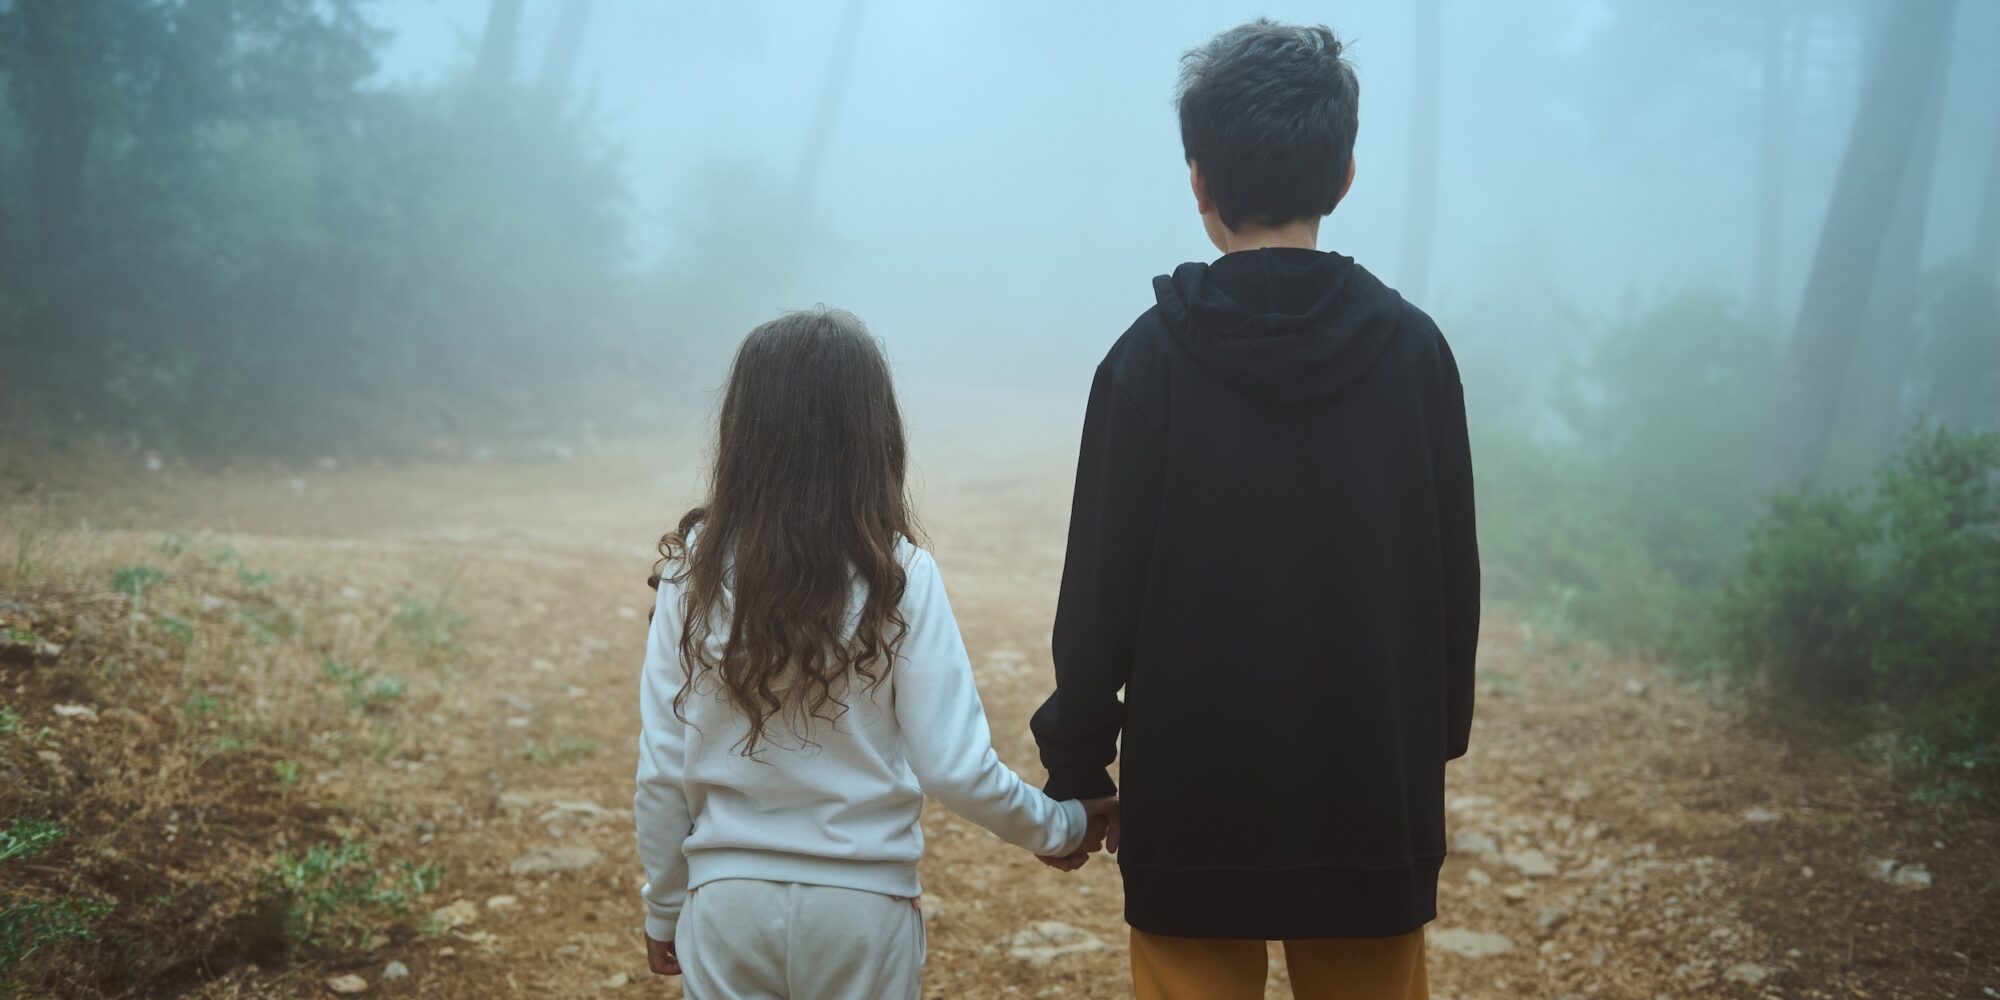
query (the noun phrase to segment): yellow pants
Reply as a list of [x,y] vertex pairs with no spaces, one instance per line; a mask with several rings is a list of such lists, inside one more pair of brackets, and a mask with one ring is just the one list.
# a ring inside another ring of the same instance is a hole
[[[1283,942],[1293,996],[1299,1000],[1428,1000],[1424,931],[1420,929],[1404,936],[1370,939],[1306,939]],[[1263,1000],[1267,975],[1267,942],[1254,940],[1192,939],[1154,935],[1133,929],[1130,950],[1137,1000]]]

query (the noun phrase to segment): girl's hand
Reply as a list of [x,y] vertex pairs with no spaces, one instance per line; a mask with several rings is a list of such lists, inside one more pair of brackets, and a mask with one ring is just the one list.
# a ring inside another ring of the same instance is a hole
[[1081,800],[1088,819],[1084,839],[1078,850],[1066,856],[1037,856],[1046,866],[1067,872],[1075,871],[1087,863],[1090,854],[1107,848],[1114,853],[1118,850],[1119,832],[1118,798],[1112,796],[1098,799]]
[[680,975],[682,971],[676,952],[676,945],[672,941],[662,942],[649,937],[647,939],[647,955],[650,968],[653,973],[668,976]]

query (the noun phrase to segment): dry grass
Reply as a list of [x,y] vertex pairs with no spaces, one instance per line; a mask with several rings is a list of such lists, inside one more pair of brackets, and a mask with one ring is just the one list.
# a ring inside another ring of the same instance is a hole
[[[366,772],[395,765],[415,716],[422,716],[458,653],[448,571],[414,572],[404,559],[356,547],[78,529],[51,533],[18,516],[6,526],[12,550],[0,567],[0,624],[9,642],[0,674],[0,785],[0,824],[38,832],[40,849],[0,864],[0,906],[12,906],[19,951],[57,931],[36,953],[0,971],[0,980],[31,996],[56,988],[113,995],[212,977],[244,964],[267,964],[382,933],[410,933],[414,924],[393,911],[422,912],[420,889],[392,860],[415,860],[405,844],[387,843],[349,793],[367,783]],[[328,872],[324,853],[283,881],[281,858],[308,859],[314,845],[372,845],[373,859]],[[63,922],[88,928],[89,940],[61,932]],[[387,579],[389,588],[358,586],[341,581]]]

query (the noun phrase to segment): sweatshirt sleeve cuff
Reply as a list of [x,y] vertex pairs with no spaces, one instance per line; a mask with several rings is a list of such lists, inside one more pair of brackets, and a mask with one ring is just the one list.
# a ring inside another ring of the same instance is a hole
[[1067,834],[1060,847],[1048,856],[1054,857],[1063,857],[1074,853],[1081,848],[1087,833],[1089,819],[1081,802],[1074,799],[1057,802],[1064,821]]
[[1090,799],[1110,797],[1117,794],[1117,787],[1105,767],[1080,767],[1050,766],[1049,779],[1044,789],[1050,797],[1059,801],[1078,799]]
[[649,913],[645,920],[645,935],[652,940],[671,943],[674,939],[678,917],[663,917]]

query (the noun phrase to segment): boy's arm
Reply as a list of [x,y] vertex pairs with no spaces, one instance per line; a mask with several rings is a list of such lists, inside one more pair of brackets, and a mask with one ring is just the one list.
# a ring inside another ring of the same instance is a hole
[[1085,416],[1062,581],[1052,639],[1056,689],[1033,717],[1031,726],[1050,777],[1046,789],[1052,797],[1093,799],[1115,794],[1117,788],[1106,768],[1114,760],[1125,713],[1119,694],[1129,678],[1159,514],[1164,455],[1162,435],[1115,380],[1110,367],[1098,367]]
[[639,851],[647,880],[641,891],[647,908],[645,927],[648,939],[671,943],[687,892],[688,868],[682,845],[691,832],[692,821],[682,782],[685,764],[685,723],[675,714],[673,702],[684,680],[678,656],[679,608],[670,585],[662,583],[651,625],[642,672],[640,702],[642,717],[634,807]]
[[1441,337],[1445,399],[1437,457],[1436,479],[1440,514],[1440,533],[1443,554],[1446,643],[1447,725],[1447,759],[1455,759],[1467,753],[1474,705],[1476,647],[1480,620],[1481,570],[1477,543],[1473,477],[1463,388],[1455,361]]
[[931,557],[918,549],[909,563],[902,611],[908,624],[892,674],[895,716],[907,747],[907,759],[924,792],[955,813],[987,829],[1005,841],[1044,856],[1068,855],[1085,845],[1088,820],[1081,802],[1057,802],[1027,783],[998,758],[964,644],[940,576]]

